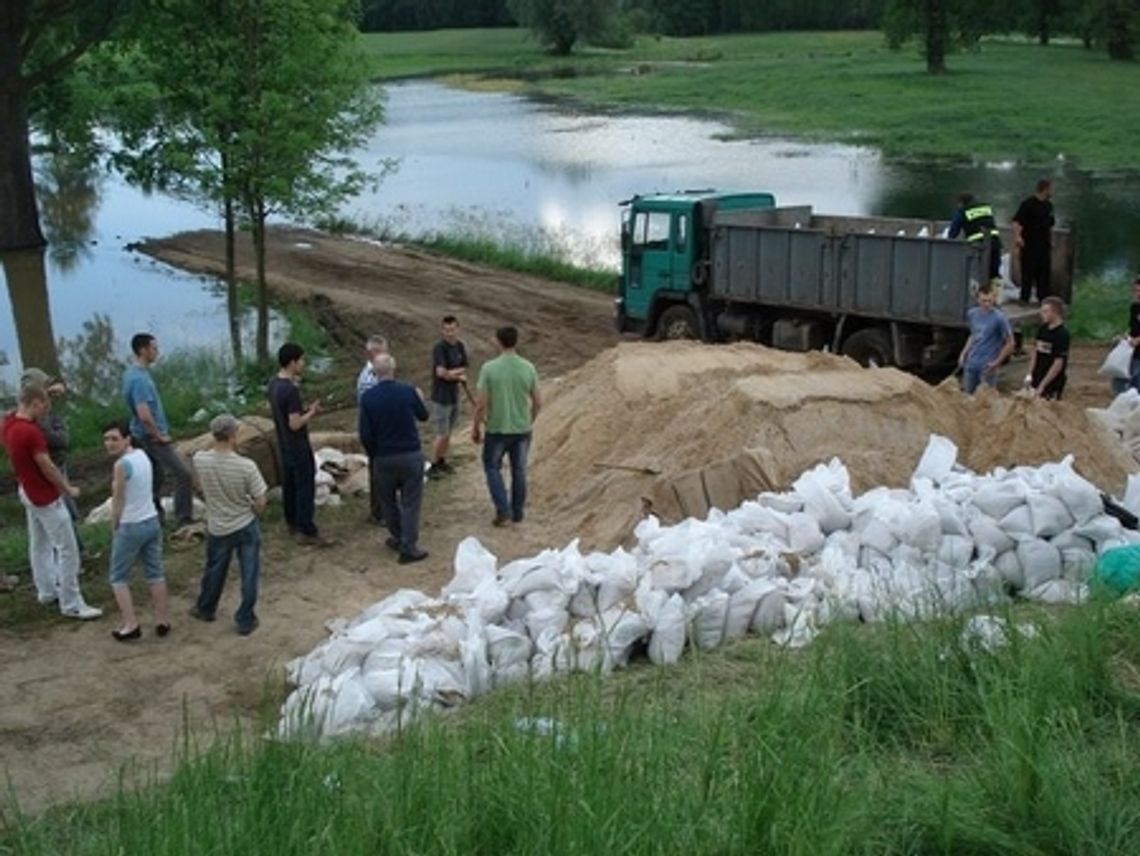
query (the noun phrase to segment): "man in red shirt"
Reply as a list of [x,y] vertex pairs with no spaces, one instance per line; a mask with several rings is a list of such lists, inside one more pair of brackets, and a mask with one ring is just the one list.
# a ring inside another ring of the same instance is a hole
[[46,438],[38,424],[51,406],[44,387],[33,384],[21,387],[17,410],[5,416],[0,435],[19,485],[19,497],[26,509],[29,558],[40,603],[48,604],[58,601],[63,616],[86,620],[100,618],[102,611],[84,602],[78,583],[79,554],[71,519],[63,498],[64,494],[76,497],[79,493],[51,461]]

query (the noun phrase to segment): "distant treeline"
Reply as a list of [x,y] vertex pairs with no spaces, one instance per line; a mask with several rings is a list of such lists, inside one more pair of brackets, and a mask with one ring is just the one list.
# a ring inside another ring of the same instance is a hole
[[361,29],[367,32],[387,31],[510,26],[516,23],[507,8],[507,0],[362,0]]

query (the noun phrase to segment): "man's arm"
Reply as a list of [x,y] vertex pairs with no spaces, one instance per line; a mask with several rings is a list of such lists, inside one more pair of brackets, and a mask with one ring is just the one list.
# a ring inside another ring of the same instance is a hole
[[51,461],[49,453],[45,450],[34,452],[33,458],[44,477],[60,491],[74,497],[78,497],[80,492],[78,488],[70,484],[55,464]]
[[412,389],[413,394],[411,398],[414,416],[418,421],[423,422],[428,421],[429,415],[422,392],[415,388]]
[[307,408],[303,408],[299,391],[294,387],[286,405],[288,409],[288,424],[291,431],[299,431],[307,425],[319,410],[319,403],[315,401]]
[[1030,353],[1030,355],[1028,367],[1024,382],[1027,387],[1032,383],[1032,378],[1035,368],[1037,357],[1036,346]]
[[359,409],[358,426],[358,431],[361,442],[370,458],[374,455],[374,440],[372,426],[369,410],[362,399]]
[[135,414],[139,420],[143,425],[148,437],[165,444],[170,442],[170,437],[161,433],[154,418],[154,416],[148,404],[140,401],[135,404]]
[[254,514],[259,516],[267,506],[267,486],[256,465],[251,461],[249,477],[247,488],[250,507]]
[[1007,334],[1002,349],[997,357],[986,368],[987,372],[997,371],[1010,355],[1011,355],[1015,348],[1015,339],[1011,330],[1007,329]]
[[472,440],[477,443],[481,441],[483,434],[482,430],[489,405],[489,393],[484,389],[478,389],[475,398],[475,405],[472,420]]
[[972,346],[975,337],[971,334],[966,341],[960,354],[958,361],[959,367],[964,367],[965,362]]
[[119,528],[125,497],[125,487],[126,477],[122,459],[114,463],[112,474],[111,517],[112,533]]
[[964,228],[965,220],[963,211],[960,209],[956,209],[952,218],[947,235],[951,239],[957,238]]
[[531,394],[531,416],[532,420],[536,419],[542,406],[542,398],[537,383],[532,387]]
[[1048,386],[1059,376],[1064,369],[1067,361],[1067,354],[1055,358],[1049,368],[1041,382],[1036,388],[1037,395],[1043,395]]

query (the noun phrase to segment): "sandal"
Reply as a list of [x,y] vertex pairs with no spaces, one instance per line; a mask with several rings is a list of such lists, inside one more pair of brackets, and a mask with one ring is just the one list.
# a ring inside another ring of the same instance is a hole
[[157,624],[155,628],[155,634],[160,638],[164,638],[170,633],[172,628],[169,623],[163,623],[161,624]]
[[111,631],[111,635],[116,641],[125,642],[140,639],[142,634],[140,626],[136,625],[134,629],[127,631],[128,630],[116,629]]

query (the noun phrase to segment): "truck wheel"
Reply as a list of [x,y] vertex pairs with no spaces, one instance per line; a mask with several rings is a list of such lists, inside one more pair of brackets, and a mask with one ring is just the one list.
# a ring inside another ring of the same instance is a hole
[[657,340],[699,339],[699,333],[696,316],[692,309],[685,305],[674,305],[665,310],[658,319],[656,330]]
[[843,344],[842,353],[865,367],[886,367],[894,364],[893,351],[890,338],[885,330],[878,328],[867,328],[853,333]]

